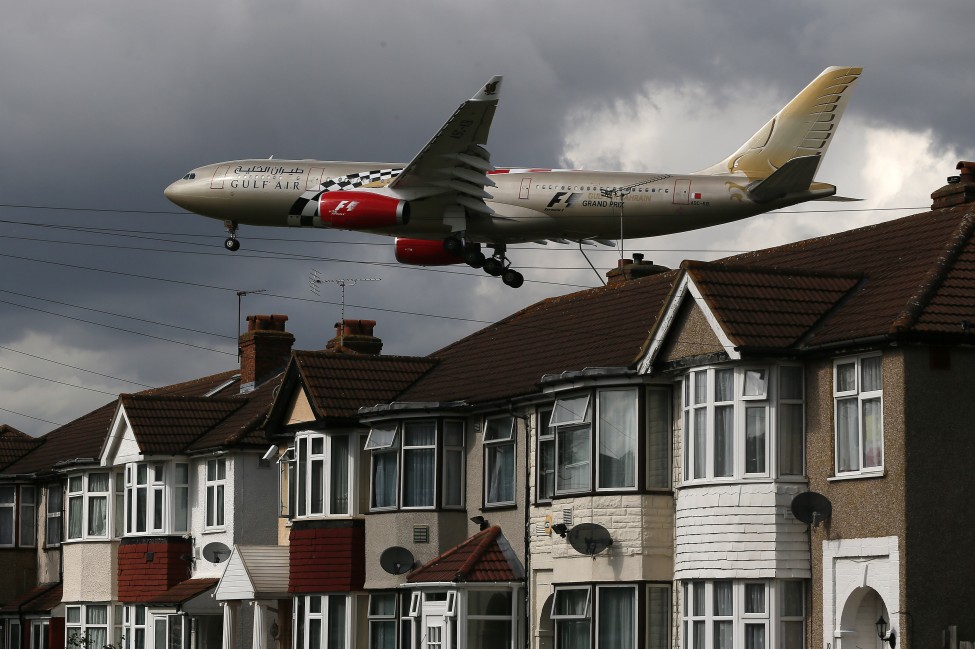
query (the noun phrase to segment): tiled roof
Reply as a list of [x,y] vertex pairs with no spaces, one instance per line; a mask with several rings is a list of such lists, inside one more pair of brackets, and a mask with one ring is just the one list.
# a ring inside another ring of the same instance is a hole
[[39,440],[8,425],[4,424],[0,426],[0,470],[16,461],[33,449],[43,443]]
[[408,574],[407,582],[412,583],[435,582],[496,582],[515,581],[521,579],[522,573],[519,566],[512,564],[513,556],[499,526],[494,525],[474,535]]
[[124,393],[118,400],[131,426],[142,453],[148,455],[179,453],[244,405],[244,400],[227,398],[134,395]]
[[58,582],[38,585],[25,593],[20,597],[0,608],[0,613],[43,613],[51,611],[61,603],[63,592],[62,584]]
[[[117,401],[113,401],[82,416],[77,419],[38,438],[38,443],[35,448],[8,466],[0,469],[5,474],[30,474],[50,471],[60,462],[82,459],[97,459],[117,408]],[[140,397],[150,396],[163,397],[181,396],[190,397],[201,397],[232,380],[239,372],[228,371],[160,388],[153,389],[138,393]],[[234,384],[233,393],[239,388]]]
[[150,598],[144,603],[152,605],[167,604],[179,604],[198,596],[217,585],[220,579],[216,578],[201,578],[199,579],[189,579],[179,583],[166,591]]
[[841,307],[834,310],[808,334],[800,347],[808,348],[877,336],[913,336],[948,335],[957,340],[975,340],[975,329],[963,330],[962,321],[975,321],[975,203],[930,211],[875,225],[723,259],[720,263],[726,265],[802,270],[849,276],[860,273],[864,279],[843,301]]
[[859,275],[845,275],[788,269],[768,269],[711,263],[685,262],[682,266],[696,285],[727,336],[737,347],[768,348],[786,348],[795,344],[841,300],[860,280]]
[[299,371],[301,380],[319,417],[354,417],[360,407],[386,403],[393,399],[436,365],[438,360],[431,358],[337,354],[329,352],[308,352],[296,351],[293,355],[293,362]]
[[397,399],[404,401],[456,401],[483,402],[527,394],[533,391],[543,375],[595,367],[629,366],[637,359],[672,287],[679,274],[677,270],[541,301],[432,354],[440,362],[435,370]]

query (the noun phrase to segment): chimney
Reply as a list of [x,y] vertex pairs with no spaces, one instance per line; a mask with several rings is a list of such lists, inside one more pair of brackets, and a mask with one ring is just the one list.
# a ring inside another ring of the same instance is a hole
[[960,174],[953,176],[949,176],[947,180],[948,184],[932,193],[932,209],[939,209],[957,206],[968,203],[975,202],[975,162],[959,161],[956,167]]
[[376,320],[345,320],[335,324],[336,336],[326,344],[326,351],[336,353],[371,355],[379,355],[383,345],[382,340],[373,335]]
[[240,336],[239,347],[241,370],[241,393],[251,392],[262,382],[284,369],[290,358],[294,339],[294,335],[285,331],[285,323],[289,317],[285,315],[251,315],[246,317],[249,330]]
[[613,285],[640,278],[668,271],[667,267],[656,265],[651,261],[644,261],[644,255],[641,253],[633,253],[632,259],[620,259],[617,263],[617,267],[607,272],[608,285]]

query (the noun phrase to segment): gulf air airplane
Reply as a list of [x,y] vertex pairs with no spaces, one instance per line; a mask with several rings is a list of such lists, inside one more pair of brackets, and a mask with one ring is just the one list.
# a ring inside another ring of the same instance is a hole
[[708,168],[689,174],[596,171],[494,166],[486,145],[503,78],[492,77],[472,98],[464,102],[409,163],[253,159],[216,163],[192,170],[165,190],[166,198],[189,211],[225,222],[229,235],[224,246],[233,252],[239,248],[238,225],[335,228],[395,237],[395,257],[401,263],[419,265],[467,264],[501,278],[506,285],[517,288],[525,281],[506,255],[507,244],[530,242],[595,242],[614,246],[614,240],[658,236],[721,224],[835,194],[836,187],[813,179],[833,137],[862,67],[828,67],[729,157]]

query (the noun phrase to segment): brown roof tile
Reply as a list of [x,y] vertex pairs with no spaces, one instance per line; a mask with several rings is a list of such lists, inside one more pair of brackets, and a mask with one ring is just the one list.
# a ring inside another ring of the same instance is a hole
[[406,580],[410,583],[435,582],[499,582],[520,580],[520,568],[512,565],[505,550],[506,542],[499,526],[495,525],[481,531],[411,572]]
[[436,369],[398,398],[404,401],[455,401],[484,402],[531,393],[543,375],[595,367],[619,367],[631,365],[638,357],[672,287],[678,276],[678,270],[543,300],[430,355],[440,361]]
[[38,585],[25,593],[20,597],[0,608],[0,613],[42,613],[49,612],[60,604],[63,596],[62,584],[58,582]]
[[299,372],[301,380],[319,417],[331,417],[346,418],[354,417],[360,407],[366,407],[391,401],[437,364],[437,359],[427,358],[336,354],[329,352],[309,352],[295,351],[293,357],[293,362]]
[[188,600],[198,596],[217,585],[220,579],[216,578],[199,578],[197,579],[189,579],[179,583],[168,590],[153,597],[144,602],[146,604],[180,604]]
[[8,425],[4,424],[0,426],[0,470],[13,463],[18,460],[32,450],[43,443],[42,441],[18,430]]
[[143,454],[149,455],[164,454],[178,454],[243,406],[246,401],[242,399],[203,397],[161,396],[122,394],[119,400]]

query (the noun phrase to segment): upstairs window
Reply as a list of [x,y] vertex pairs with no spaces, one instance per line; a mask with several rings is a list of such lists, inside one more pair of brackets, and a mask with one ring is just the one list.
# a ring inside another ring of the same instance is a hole
[[58,483],[47,486],[47,506],[45,536],[45,545],[51,547],[61,544],[62,536],[63,522],[62,518],[63,500],[63,488],[62,484]]
[[321,433],[298,433],[295,446],[295,457],[297,477],[297,509],[295,513],[298,517],[321,516],[346,516],[353,513],[351,509],[354,467],[354,451],[357,444],[353,444],[351,434]]
[[873,355],[839,360],[834,363],[834,376],[833,387],[835,422],[835,468],[837,476],[851,476],[883,472],[883,389],[881,355]]
[[226,491],[226,460],[222,458],[206,460],[206,517],[205,524],[206,528],[221,528],[225,527]]
[[[776,476],[801,476],[804,470],[803,445],[803,401],[802,368],[798,366],[762,367],[723,367],[700,368],[688,373],[683,382],[683,481],[748,479]],[[772,417],[773,405],[777,405],[778,420],[774,422]],[[774,449],[778,449],[777,462],[772,462]],[[779,377],[777,395],[773,376]]]
[[13,547],[17,544],[21,547],[33,547],[36,543],[36,520],[37,516],[36,495],[36,487],[24,485],[18,486],[0,486],[0,546]]
[[96,471],[68,477],[67,510],[68,515],[67,540],[109,539],[109,496],[111,489],[110,473],[106,471]]
[[134,535],[188,532],[188,490],[189,466],[184,462],[140,462],[126,465],[124,473],[125,488],[124,497],[126,535]]
[[439,506],[443,508],[462,508],[464,504],[464,421],[456,419],[410,419],[402,421],[378,423],[371,429],[364,448],[371,453],[371,473],[370,510],[415,509],[433,509]]
[[556,400],[550,415],[547,410],[539,412],[539,421],[548,416],[547,430],[539,430],[538,453],[536,465],[539,500],[561,495],[598,491],[637,490],[641,456],[645,459],[646,488],[668,488],[670,479],[670,390],[663,387],[614,387],[560,397]]
[[484,500],[486,506],[515,505],[515,453],[516,449],[515,418],[509,415],[486,418],[484,425],[484,489],[485,487]]

